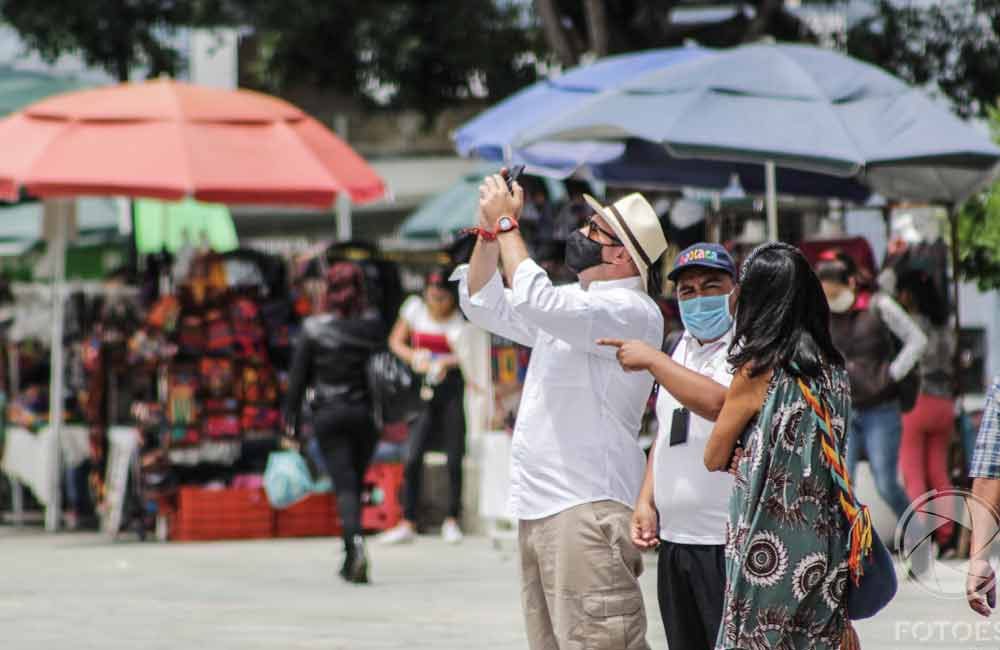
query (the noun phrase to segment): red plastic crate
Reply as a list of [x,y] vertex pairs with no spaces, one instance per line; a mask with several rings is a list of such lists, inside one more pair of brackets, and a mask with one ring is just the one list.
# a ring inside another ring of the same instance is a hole
[[276,510],[275,519],[275,536],[280,538],[297,537],[328,536],[336,536],[342,534],[342,526],[336,508],[336,501],[334,495],[328,494],[313,494],[284,509]]
[[259,488],[249,489],[208,489],[193,487],[184,487],[179,490],[177,511],[171,516],[170,538],[179,541],[204,541],[213,540],[269,538],[274,536],[274,514],[263,490]]
[[383,463],[370,466],[365,477],[362,498],[362,526],[365,530],[382,531],[395,526],[402,518],[402,508],[400,497],[404,471],[402,463]]

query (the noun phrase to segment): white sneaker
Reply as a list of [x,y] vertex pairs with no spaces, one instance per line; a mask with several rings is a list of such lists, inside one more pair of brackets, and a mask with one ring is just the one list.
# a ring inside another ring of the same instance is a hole
[[416,538],[416,534],[412,527],[405,524],[400,524],[384,532],[377,537],[378,543],[384,545],[396,545],[408,543],[412,543]]
[[441,531],[441,535],[444,541],[449,544],[458,544],[462,542],[464,536],[458,524],[452,520],[448,520],[443,523]]

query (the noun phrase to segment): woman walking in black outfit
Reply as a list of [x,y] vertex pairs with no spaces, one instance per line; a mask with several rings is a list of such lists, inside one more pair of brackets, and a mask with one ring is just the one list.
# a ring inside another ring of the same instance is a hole
[[302,400],[308,386],[314,390],[312,405],[315,432],[326,459],[336,491],[338,510],[342,520],[345,558],[340,574],[347,582],[368,583],[368,560],[362,535],[360,498],[363,478],[374,451],[377,439],[365,369],[370,356],[385,343],[385,326],[377,314],[366,306],[363,275],[360,268],[350,262],[340,262],[331,266],[327,274],[327,292],[326,313],[307,318],[294,355],[286,407],[286,421],[291,425],[298,424]]

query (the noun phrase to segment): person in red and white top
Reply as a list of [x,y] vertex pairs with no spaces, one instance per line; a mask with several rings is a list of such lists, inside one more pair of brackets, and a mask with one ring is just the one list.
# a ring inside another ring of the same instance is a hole
[[458,307],[457,291],[447,280],[447,273],[439,269],[427,274],[423,295],[409,297],[400,308],[399,317],[389,337],[390,350],[426,378],[422,395],[427,402],[425,411],[410,426],[405,473],[403,502],[404,518],[400,524],[381,535],[380,542],[388,544],[411,542],[416,538],[416,522],[423,475],[423,456],[433,442],[440,444],[447,453],[447,466],[450,485],[448,515],[442,526],[442,536],[448,543],[460,543],[463,534],[458,523],[462,499],[462,463],[465,452],[466,428],[464,409],[465,382],[450,343],[467,324]]

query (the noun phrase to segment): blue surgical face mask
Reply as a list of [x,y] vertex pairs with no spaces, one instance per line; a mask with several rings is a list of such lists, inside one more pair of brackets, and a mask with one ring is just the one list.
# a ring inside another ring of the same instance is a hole
[[703,296],[679,301],[679,305],[682,322],[689,333],[697,339],[702,342],[715,340],[723,336],[733,324],[733,318],[729,306],[730,294],[715,296]]

